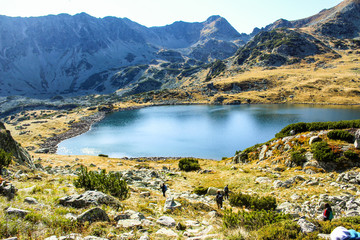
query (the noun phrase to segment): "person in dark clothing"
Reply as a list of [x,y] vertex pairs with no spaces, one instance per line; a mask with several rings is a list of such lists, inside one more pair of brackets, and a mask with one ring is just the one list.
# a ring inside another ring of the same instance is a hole
[[229,189],[227,184],[224,188],[224,199],[227,200],[228,200],[229,196]]
[[217,194],[215,199],[218,207],[218,209],[221,209],[222,208],[223,200],[223,194],[222,196],[220,189],[219,191],[218,189]]
[[323,215],[324,222],[325,221],[331,221],[333,218],[333,212],[329,203],[326,203],[325,205],[325,209]]
[[161,186],[161,189],[164,197],[166,197],[165,192],[166,194],[167,188],[167,187],[164,182]]

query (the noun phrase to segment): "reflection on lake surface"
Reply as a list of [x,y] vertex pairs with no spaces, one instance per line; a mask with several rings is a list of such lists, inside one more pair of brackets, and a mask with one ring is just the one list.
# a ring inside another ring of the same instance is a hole
[[152,107],[135,110],[118,112],[110,114],[102,121],[94,125],[91,130],[84,134],[64,141],[59,144],[58,154],[97,155],[101,153],[114,157],[143,157],[158,156],[185,157],[189,156],[202,158],[217,159],[234,156],[235,151],[244,149],[258,143],[262,143],[269,140],[286,125],[298,122],[333,121],[343,120],[360,119],[360,107],[293,105],[256,105],[222,106],[191,105],[189,106],[168,106]]

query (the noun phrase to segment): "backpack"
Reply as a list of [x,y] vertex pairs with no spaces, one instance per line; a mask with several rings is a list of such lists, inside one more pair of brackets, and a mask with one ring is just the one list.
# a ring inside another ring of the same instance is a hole
[[216,195],[216,201],[217,203],[221,203],[223,200],[223,196],[221,194],[217,194],[219,195]]
[[334,218],[333,211],[330,211],[329,218],[329,220],[332,220]]

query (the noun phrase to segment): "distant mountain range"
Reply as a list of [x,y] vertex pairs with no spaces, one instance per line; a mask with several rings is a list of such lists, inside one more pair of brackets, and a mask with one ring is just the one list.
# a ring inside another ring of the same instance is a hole
[[[292,51],[297,58],[327,52],[332,52],[330,48],[308,34],[298,32],[296,29],[307,28],[312,35],[342,39],[347,38],[356,38],[360,36],[360,0],[346,0],[333,8],[322,11],[318,14],[301,20],[291,21],[281,19],[261,29],[256,28],[252,34],[240,34],[221,16],[212,16],[203,22],[189,23],[180,21],[166,26],[148,28],[126,18],[107,17],[103,18],[95,18],[84,13],[72,16],[65,14],[26,18],[0,16],[0,96],[20,95],[35,97],[51,97],[57,95],[85,95],[97,93],[111,93],[122,88],[121,94],[133,94],[163,88],[167,86],[175,87],[178,80],[208,67],[206,64],[218,59],[222,60],[234,56],[236,64],[251,64],[251,59],[254,59],[254,50],[259,50],[259,42],[265,43],[267,37],[289,37],[296,42],[295,48],[291,49],[277,45],[276,56],[266,56],[265,64],[280,65],[292,61]],[[280,34],[263,34],[279,28],[293,28]],[[271,45],[265,44],[267,53],[272,53]]]

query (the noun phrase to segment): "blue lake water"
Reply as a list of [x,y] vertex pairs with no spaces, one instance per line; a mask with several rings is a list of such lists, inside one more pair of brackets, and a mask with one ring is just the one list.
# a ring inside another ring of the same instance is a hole
[[58,154],[65,155],[91,155],[106,154],[112,157],[195,157],[213,159],[218,159],[234,156],[235,151],[244,149],[251,146],[268,141],[285,126],[292,123],[301,122],[330,121],[360,119],[360,107],[297,105],[250,105],[228,106],[189,105],[185,106],[169,106],[151,107],[108,114],[105,119],[93,125],[90,131],[79,136],[61,142],[58,146]]

